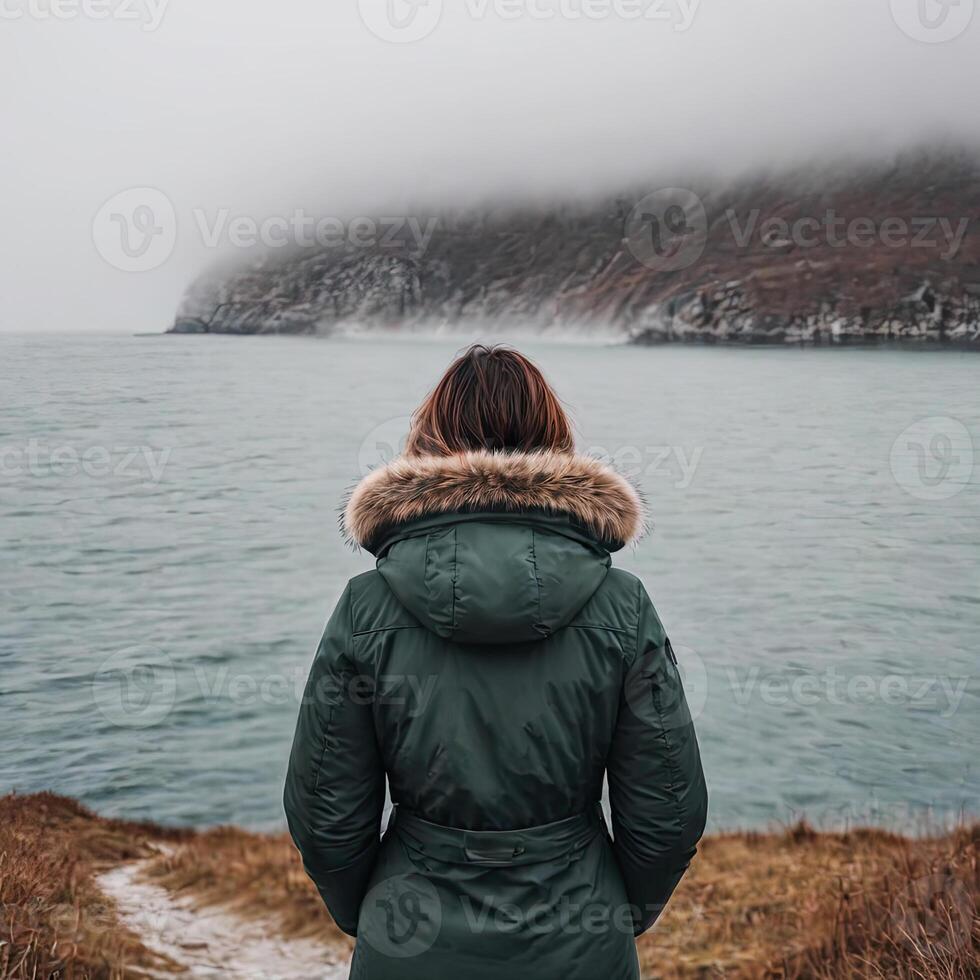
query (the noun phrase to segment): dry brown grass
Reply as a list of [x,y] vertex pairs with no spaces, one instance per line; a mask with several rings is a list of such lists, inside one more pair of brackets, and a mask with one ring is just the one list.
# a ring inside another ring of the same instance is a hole
[[243,916],[277,923],[284,936],[318,939],[335,946],[352,947],[352,941],[335,925],[303,868],[298,854],[287,835],[258,835],[227,826],[196,834],[168,854],[156,857],[147,869],[153,880],[174,892],[191,896],[202,905],[220,905]]
[[779,834],[729,834],[709,837],[656,929],[639,941],[644,976],[661,980],[725,978],[799,980],[944,980],[980,976],[980,929],[977,918],[979,825],[935,838],[909,839],[873,829],[842,833],[817,833],[803,824]]
[[[775,834],[729,834],[709,837],[659,925],[639,943],[644,976],[661,980],[758,980],[957,980],[980,975],[980,942],[978,848],[980,825],[935,838],[909,839],[878,831],[819,834],[802,825]],[[45,795],[0,798],[0,943],[0,979],[107,980],[141,977],[146,966],[167,969],[120,926],[92,880],[96,870],[136,858],[153,857],[147,868],[155,881],[204,905],[221,905],[242,915],[275,923],[285,936],[307,937],[346,947],[350,944],[330,920],[286,835],[257,835],[227,827],[204,832],[171,832],[152,825],[103,820],[68,799]],[[170,843],[164,856],[149,845]]]
[[48,793],[27,796],[0,796],[0,977],[15,980],[54,978],[61,980],[108,980],[143,976],[143,968],[169,966],[148,952],[136,937],[120,926],[111,907],[93,881],[98,870],[150,854],[147,838],[178,840],[182,835],[149,825],[101,819],[74,801]]

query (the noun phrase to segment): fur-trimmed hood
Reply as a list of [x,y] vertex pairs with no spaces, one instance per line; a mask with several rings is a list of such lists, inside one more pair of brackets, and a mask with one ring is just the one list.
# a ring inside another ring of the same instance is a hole
[[627,479],[599,460],[579,454],[547,452],[525,453],[494,453],[486,451],[473,451],[450,456],[401,456],[365,477],[351,493],[342,516],[342,531],[353,544],[370,549],[384,533],[410,521],[441,514],[487,511],[510,513],[538,512],[566,516],[611,551],[639,540],[646,528],[645,504],[640,493]]

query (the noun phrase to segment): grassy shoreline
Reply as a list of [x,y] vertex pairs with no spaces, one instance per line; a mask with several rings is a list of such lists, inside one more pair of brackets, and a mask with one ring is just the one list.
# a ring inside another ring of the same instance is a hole
[[[934,837],[908,838],[878,830],[819,833],[801,823],[788,831],[710,835],[658,926],[638,942],[644,977],[677,980],[692,978],[775,978],[809,980],[849,977],[948,980],[980,974],[980,823]],[[284,835],[256,834],[229,827],[201,831],[168,829],[154,824],[101,818],[73,800],[48,793],[0,797],[0,977],[4,980],[122,980],[172,974],[178,970],[121,923],[113,903],[98,890],[97,874],[130,861],[144,860],[148,879],[204,907],[219,907],[248,921],[271,923],[282,938],[310,938],[346,952],[351,942],[337,930],[302,870],[296,851]]]

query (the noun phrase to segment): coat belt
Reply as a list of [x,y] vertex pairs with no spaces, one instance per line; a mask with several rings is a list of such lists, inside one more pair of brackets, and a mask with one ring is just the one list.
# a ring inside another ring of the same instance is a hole
[[442,826],[423,819],[399,806],[394,806],[388,825],[388,832],[394,831],[409,849],[441,862],[482,866],[511,866],[554,860],[581,850],[586,847],[605,825],[599,803],[586,811],[556,822],[521,829],[498,831],[476,831]]

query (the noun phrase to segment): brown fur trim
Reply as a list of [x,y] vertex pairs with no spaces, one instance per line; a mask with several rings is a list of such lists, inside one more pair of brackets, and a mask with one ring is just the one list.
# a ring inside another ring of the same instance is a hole
[[641,495],[624,477],[600,461],[585,456],[551,452],[529,453],[497,453],[475,451],[444,457],[430,456],[400,457],[365,477],[351,493],[342,518],[342,530],[352,543],[366,548],[385,530],[430,515],[467,511],[484,510],[521,513],[535,510],[568,515],[602,542],[620,546],[637,541],[646,529],[645,507]]

